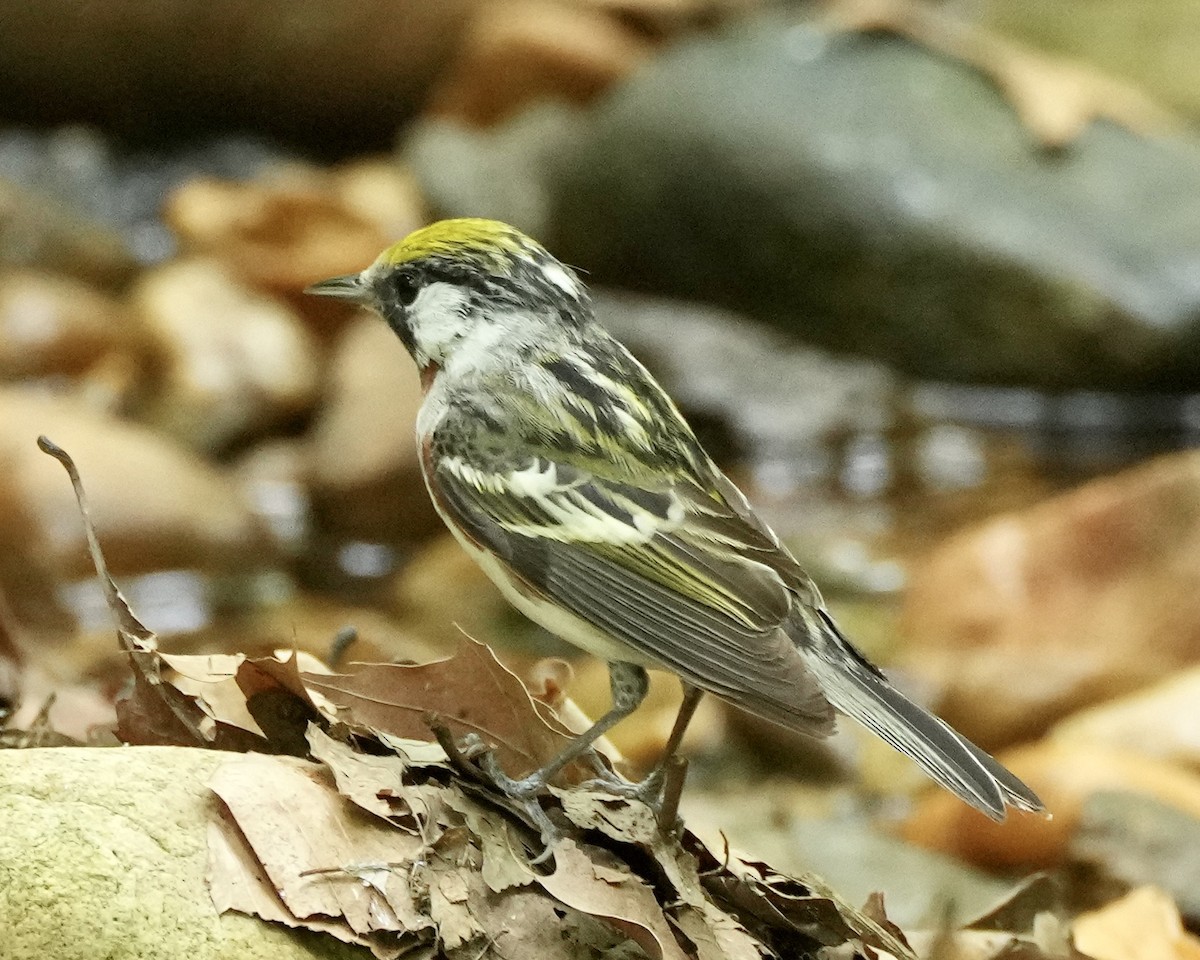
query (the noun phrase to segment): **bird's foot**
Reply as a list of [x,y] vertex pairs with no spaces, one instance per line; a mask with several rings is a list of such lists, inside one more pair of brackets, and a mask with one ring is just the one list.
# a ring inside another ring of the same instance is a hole
[[583,783],[582,787],[596,790],[614,796],[643,803],[650,809],[662,830],[666,833],[677,832],[683,825],[677,814],[679,794],[687,765],[681,761],[674,761],[667,764],[656,766],[649,775],[639,781],[630,781],[611,770],[601,771],[599,776]]
[[530,861],[531,865],[538,865],[550,860],[555,845],[564,837],[540,803],[539,796],[545,791],[549,778],[544,770],[538,770],[520,779],[511,778],[502,770],[493,748],[472,732],[455,745],[452,761],[456,766],[467,764],[474,773],[475,778],[506,799],[508,807],[540,833],[543,850]]

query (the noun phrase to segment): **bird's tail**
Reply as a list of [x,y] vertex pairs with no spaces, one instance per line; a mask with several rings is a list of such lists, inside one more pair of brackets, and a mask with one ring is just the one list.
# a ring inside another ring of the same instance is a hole
[[1008,806],[1037,813],[1045,809],[1039,798],[1007,769],[944,722],[917,705],[891,686],[882,673],[865,659],[841,633],[824,610],[815,611],[814,623],[806,617],[798,647],[831,704],[839,711],[857,720],[899,751],[910,757],[934,780],[994,820],[1003,821]]

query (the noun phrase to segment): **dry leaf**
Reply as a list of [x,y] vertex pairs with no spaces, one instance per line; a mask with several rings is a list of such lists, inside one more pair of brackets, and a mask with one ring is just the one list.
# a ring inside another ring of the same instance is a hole
[[1181,120],[1136,87],[1106,75],[1085,65],[1044,55],[917,0],[827,0],[829,18],[840,28],[864,31],[889,31],[924,47],[973,66],[1003,92],[1027,129],[1046,147],[1056,149],[1071,145],[1095,119],[1106,119],[1143,136],[1182,130]]
[[93,524],[79,473],[70,455],[44,436],[37,439],[40,449],[60,462],[67,472],[73,487],[95,569],[116,627],[119,644],[128,655],[134,674],[133,693],[117,702],[118,736],[127,743],[201,746],[244,751],[261,748],[263,739],[241,727],[221,722],[200,698],[187,694],[165,680],[162,673],[163,662],[158,652],[156,635],[137,619],[110,575]]
[[1080,916],[1073,925],[1074,940],[1076,948],[1096,960],[1198,960],[1200,956],[1200,940],[1185,932],[1177,907],[1166,893],[1154,887],[1141,887],[1100,909]]
[[538,883],[557,900],[586,914],[603,918],[618,928],[652,957],[661,960],[686,960],[652,891],[633,874],[613,864],[595,860],[596,850],[590,855],[569,839],[555,847],[554,855],[556,867],[554,874],[538,878]]
[[354,726],[416,740],[430,738],[429,717],[436,716],[458,737],[474,732],[495,748],[500,762],[511,777],[527,773],[556,756],[568,742],[568,731],[545,707],[534,702],[517,677],[502,665],[486,646],[468,638],[452,658],[421,665],[363,664],[352,674],[326,676],[309,673],[302,674],[305,684],[345,712],[344,720]]
[[363,943],[384,946],[395,943],[397,933],[418,933],[431,926],[431,921],[416,908],[408,871],[425,849],[422,839],[392,828],[352,806],[334,790],[330,777],[315,765],[289,758],[248,755],[227,761],[215,770],[210,785],[223,802],[287,909],[300,920],[342,918]]
[[435,848],[435,853],[424,861],[415,879],[422,886],[430,917],[437,928],[440,943],[448,951],[466,944],[485,933],[472,909],[472,902],[477,903],[483,899],[484,887],[479,870],[479,851],[470,845],[468,831],[460,830],[447,833]]
[[498,811],[488,809],[459,790],[446,792],[445,802],[462,816],[469,830],[479,841],[482,857],[481,876],[488,889],[497,894],[532,882],[537,877],[529,864],[522,844],[513,835],[513,825]]
[[1038,916],[1045,913],[1065,915],[1066,911],[1062,888],[1058,880],[1048,874],[1038,873],[1026,878],[1009,892],[1003,899],[977,918],[964,925],[964,929],[983,930],[992,930],[1018,934],[1030,933],[1034,928]]
[[[403,754],[375,755],[354,750],[350,745],[331,738],[315,726],[310,726],[306,735],[312,757],[326,765],[333,774],[338,792],[363,809],[411,833],[419,833],[427,845],[434,842],[441,831],[438,826],[439,814],[446,806],[443,796],[455,792],[457,788],[421,783],[407,783],[405,773],[415,766]],[[438,763],[426,763],[422,765],[440,767],[448,780],[449,768],[443,754]]]

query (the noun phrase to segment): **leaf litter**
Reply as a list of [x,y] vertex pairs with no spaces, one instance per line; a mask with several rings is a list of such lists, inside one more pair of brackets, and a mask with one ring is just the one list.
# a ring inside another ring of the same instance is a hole
[[[272,657],[162,655],[155,636],[137,619],[107,571],[75,465],[64,451],[42,437],[38,444],[65,466],[75,488],[92,555],[135,679],[118,705],[118,734],[124,742],[230,750],[209,783],[217,799],[208,829],[210,896],[217,912],[234,911],[361,945],[383,960],[442,957],[559,960],[649,957],[659,960],[770,960],[776,958],[916,957],[876,896],[861,911],[844,902],[815,877],[789,878],[763,863],[713,851],[687,829],[665,832],[646,805],[581,785],[552,788],[541,802],[564,837],[552,848],[552,866],[534,864],[542,849],[541,835],[521,809],[494,790],[468,759],[448,755],[431,728],[455,737],[473,733],[490,746],[511,774],[530,770],[556,754],[569,735],[564,724],[482,645],[468,638],[450,659],[422,665],[363,663],[336,675],[301,653]],[[1053,923],[1053,892],[1034,882],[968,930],[916,938],[928,956],[1077,957],[1066,927]]]

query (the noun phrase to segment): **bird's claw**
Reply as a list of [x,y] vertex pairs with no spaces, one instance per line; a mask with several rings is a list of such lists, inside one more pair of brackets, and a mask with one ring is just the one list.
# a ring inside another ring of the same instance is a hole
[[458,754],[464,760],[473,762],[487,786],[505,798],[513,811],[539,832],[543,845],[542,851],[529,862],[534,866],[547,862],[553,854],[553,849],[564,836],[544,810],[538,798],[546,786],[546,779],[539,770],[521,779],[510,778],[502,769],[493,749],[478,734],[469,733],[457,743]]
[[[469,733],[456,744],[458,757],[467,762],[477,771],[479,780],[506,800],[513,811],[540,834],[544,846],[542,851],[529,862],[536,866],[549,860],[557,843],[563,839],[563,834],[541,805],[540,796],[545,792],[552,774],[540,769],[518,780],[504,773],[494,750],[478,734]],[[597,776],[583,783],[582,787],[623,799],[641,802],[648,807],[663,831],[670,833],[678,829],[679,825],[675,804],[667,802],[669,767],[659,766],[641,781],[629,781],[613,770],[598,751],[590,748],[578,758],[585,760],[594,770]]]

